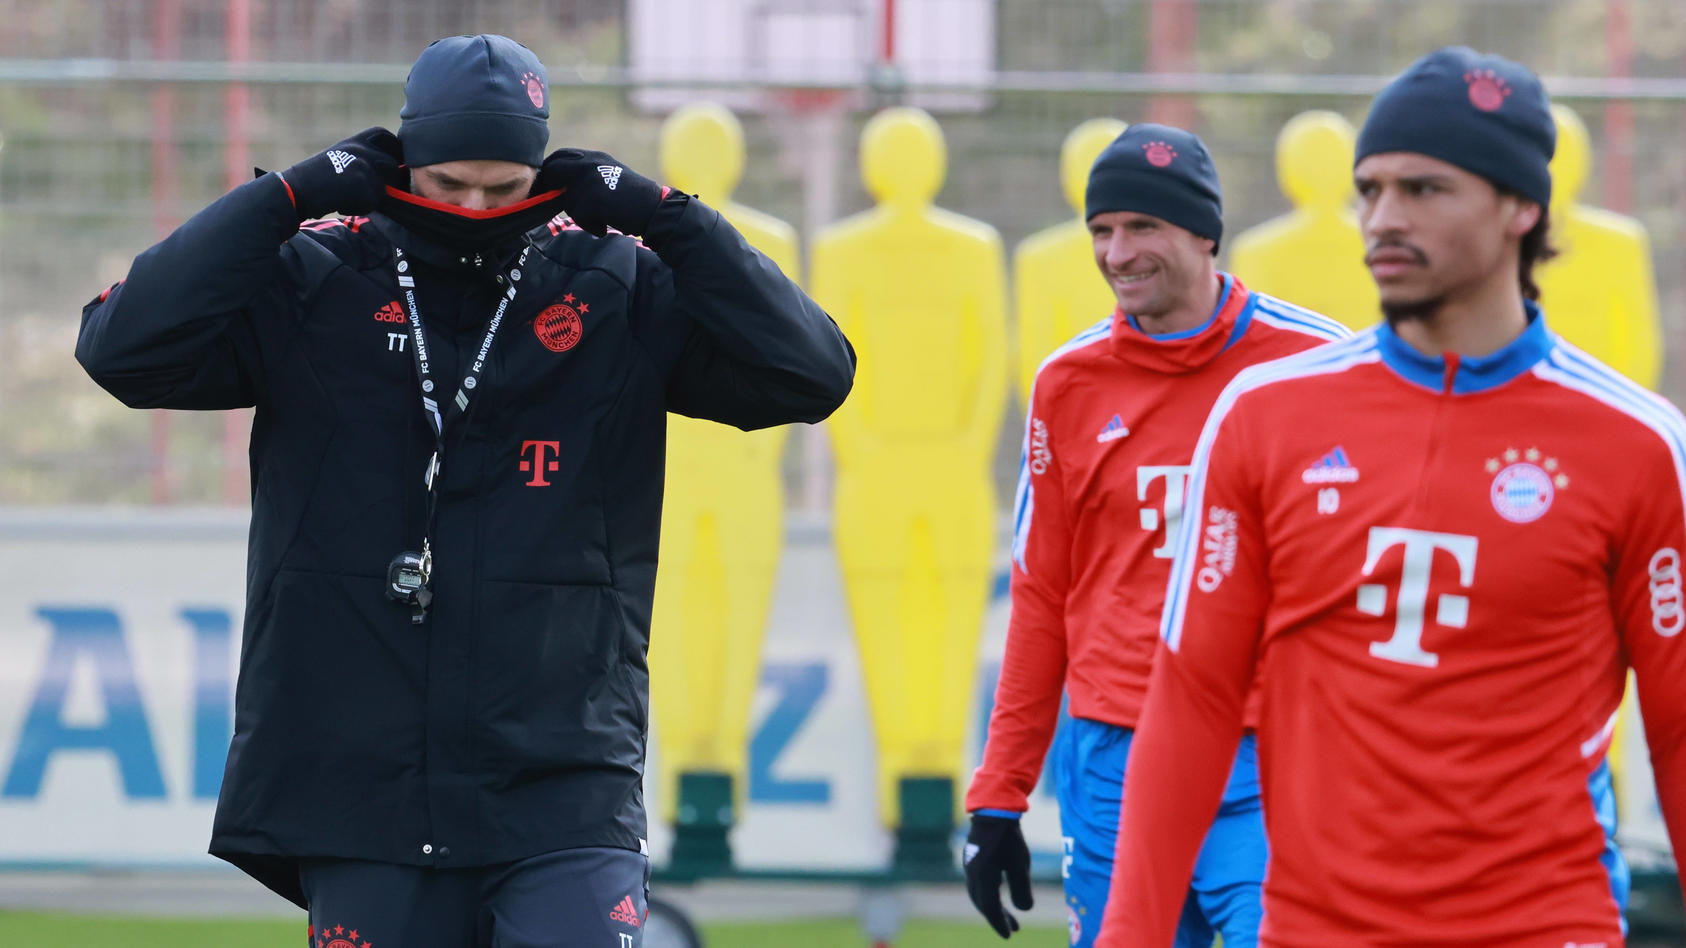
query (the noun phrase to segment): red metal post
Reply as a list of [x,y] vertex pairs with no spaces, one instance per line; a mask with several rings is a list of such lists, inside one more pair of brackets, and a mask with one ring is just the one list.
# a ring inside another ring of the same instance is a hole
[[[1147,69],[1151,74],[1175,74],[1192,72],[1194,67],[1194,53],[1198,30],[1198,7],[1195,0],[1153,0],[1149,9]],[[1150,121],[1194,131],[1195,105],[1193,98],[1187,95],[1155,95],[1147,112]]]
[[[250,89],[243,81],[231,81],[224,87],[225,143],[225,186],[232,190],[251,176],[252,163],[250,144]],[[221,459],[223,504],[242,505],[249,497],[246,446],[251,423],[250,411],[243,409],[225,412]],[[249,62],[251,58],[251,0],[227,0],[226,33],[227,60],[232,66]]]
[[[178,156],[174,118],[175,90],[168,82],[160,82],[154,86],[151,96],[151,141],[153,224],[156,235],[161,238],[174,229],[178,222],[175,217],[178,176]],[[170,442],[170,417],[165,411],[153,411],[152,416],[150,474],[152,503],[158,504],[168,503],[172,492],[169,464]],[[157,62],[179,59],[181,20],[179,0],[154,0],[154,44],[153,57]]]
[[880,61],[883,66],[893,65],[895,57],[895,40],[896,0],[883,0],[883,12],[881,24]]
[[[225,172],[226,184],[231,189],[248,179],[252,171],[250,151],[250,89],[244,81],[231,81],[224,87],[224,110],[226,130]],[[226,35],[227,59],[232,67],[251,61],[251,43],[250,32],[251,10],[250,0],[227,0]]]

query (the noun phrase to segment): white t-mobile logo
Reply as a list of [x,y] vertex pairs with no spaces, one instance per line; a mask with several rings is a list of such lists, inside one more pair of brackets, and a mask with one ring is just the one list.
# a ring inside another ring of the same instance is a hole
[[[1372,527],[1369,532],[1367,554],[1362,573],[1370,576],[1381,556],[1392,547],[1403,544],[1405,548],[1396,608],[1396,621],[1393,637],[1386,641],[1370,643],[1370,653],[1379,658],[1430,668],[1438,666],[1439,654],[1424,651],[1421,645],[1434,555],[1437,550],[1449,551],[1458,565],[1460,587],[1467,589],[1473,584],[1478,542],[1476,537],[1388,527]],[[1442,626],[1461,629],[1467,625],[1469,602],[1467,596],[1443,594],[1438,597],[1435,621]],[[1366,614],[1379,617],[1386,613],[1388,586],[1381,584],[1363,584],[1357,588],[1357,609]]]
[[[1165,480],[1165,493],[1163,503],[1163,517],[1166,533],[1164,542],[1152,551],[1155,557],[1172,558],[1185,501],[1186,485],[1191,469],[1188,465],[1142,466],[1137,468],[1137,485],[1138,501],[1146,503],[1149,486],[1157,480]],[[1161,520],[1160,509],[1144,505],[1139,512],[1142,529],[1152,532],[1159,527]]]

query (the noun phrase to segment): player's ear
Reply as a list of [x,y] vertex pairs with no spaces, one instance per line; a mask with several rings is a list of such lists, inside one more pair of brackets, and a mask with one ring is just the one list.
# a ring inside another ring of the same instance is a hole
[[1513,204],[1506,228],[1507,236],[1520,239],[1531,231],[1541,218],[1544,210],[1539,203],[1511,196]]

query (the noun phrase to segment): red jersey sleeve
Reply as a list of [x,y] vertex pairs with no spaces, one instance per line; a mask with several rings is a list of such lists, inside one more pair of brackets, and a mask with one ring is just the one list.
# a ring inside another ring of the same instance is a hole
[[1111,887],[1097,948],[1163,948],[1173,942],[1196,857],[1218,809],[1244,726],[1244,716],[1269,589],[1255,470],[1258,459],[1248,447],[1244,426],[1230,409],[1245,373],[1219,398],[1195,453],[1188,505],[1173,567],[1162,624],[1163,642],[1156,659],[1125,775],[1124,798]]
[[1013,559],[1010,582],[1011,610],[1005,651],[982,760],[966,796],[966,809],[1026,810],[1056,728],[1066,668],[1065,605],[1071,579],[1071,530],[1062,476],[1047,419],[1054,395],[1040,377],[1033,389],[1014,513]]
[[1671,406],[1658,405],[1660,439],[1651,455],[1635,459],[1632,489],[1626,513],[1625,536],[1618,537],[1611,594],[1616,623],[1637,680],[1639,701],[1660,804],[1677,858],[1686,852],[1686,692],[1679,683],[1686,680],[1686,596],[1682,590],[1683,553],[1686,549],[1686,431],[1686,425]]

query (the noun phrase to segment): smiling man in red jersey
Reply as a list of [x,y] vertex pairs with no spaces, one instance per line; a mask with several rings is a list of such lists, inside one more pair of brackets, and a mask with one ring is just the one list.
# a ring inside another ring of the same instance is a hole
[[1636,674],[1660,800],[1677,853],[1686,842],[1686,655],[1679,560],[1686,545],[1686,424],[1674,407],[1565,343],[1549,330],[1531,271],[1547,255],[1554,125],[1540,80],[1520,64],[1456,47],[1423,57],[1378,94],[1356,146],[1360,222],[1386,322],[1356,338],[1242,373],[1219,397],[1200,439],[1163,622],[1164,641],[1127,776],[1117,870],[1101,942],[1107,948],[1167,948],[1207,822],[1218,807],[1230,759],[1248,724],[1248,692],[1256,680],[1261,702],[1257,732],[1270,855],[1260,943],[1271,948],[1621,948],[1627,873],[1616,847],[1607,751],[1630,666]]
[[[1071,944],[1089,948],[1098,933],[1112,867],[1122,775],[1155,653],[1172,546],[1183,508],[1186,478],[1198,433],[1217,393],[1243,368],[1348,335],[1334,321],[1248,289],[1214,264],[1222,229],[1220,188],[1211,157],[1198,137],[1180,129],[1146,123],[1129,128],[1103,151],[1092,168],[1086,190],[1086,212],[1098,270],[1114,291],[1118,308],[1048,357],[1037,373],[1031,397],[1023,466],[1016,505],[1011,621],[983,762],[966,797],[973,821],[965,858],[968,889],[975,904],[1003,938],[1017,925],[999,901],[1003,875],[1018,907],[1029,908],[1029,856],[1018,825],[1055,733],[1062,691],[1069,692],[1072,721],[1060,731],[1055,765],[1066,854],[1065,889]],[[1259,892],[1266,852],[1258,801],[1254,750],[1250,741],[1234,755],[1234,776],[1192,887],[1178,945],[1209,948],[1216,929],[1230,948],[1251,948],[1259,922]]]

